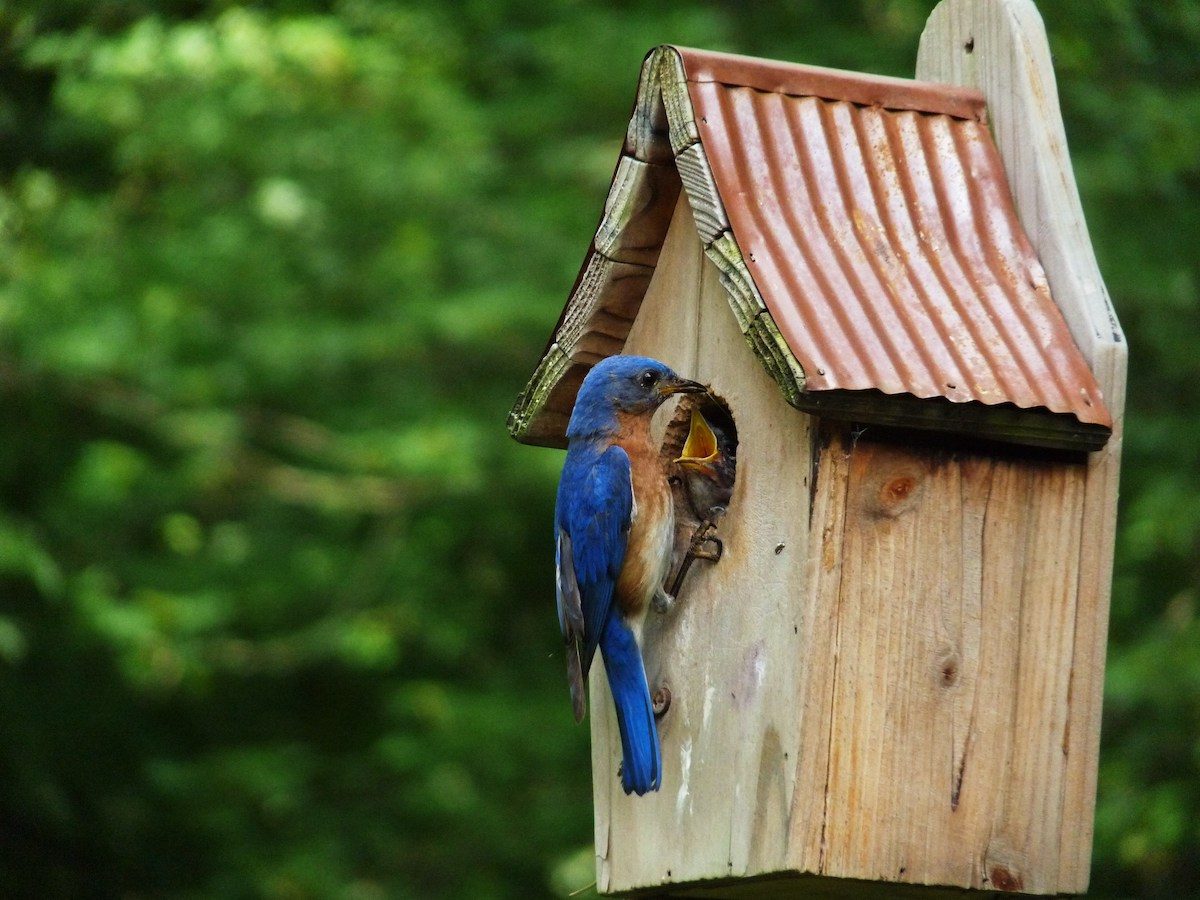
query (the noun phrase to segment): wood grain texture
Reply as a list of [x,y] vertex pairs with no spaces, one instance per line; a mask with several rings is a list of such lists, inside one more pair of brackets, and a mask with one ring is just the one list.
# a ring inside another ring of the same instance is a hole
[[[634,803],[620,796],[613,775],[597,803],[608,801],[604,890],[620,891],[709,879],[779,875],[780,884],[748,881],[745,895],[733,881],[720,888],[692,884],[682,896],[784,896],[791,889],[818,896],[863,896],[841,879],[873,880],[920,893],[922,883],[1034,893],[1060,893],[1059,870],[1067,811],[1063,787],[1070,758],[1061,741],[1072,703],[1070,648],[1081,590],[1079,556],[1088,472],[1087,462],[894,443],[845,426],[823,425],[815,467],[809,454],[812,419],[787,408],[765,409],[761,402],[783,403],[744,349],[734,327],[705,315],[719,308],[702,274],[697,368],[729,401],[741,435],[738,483],[725,532],[727,557],[693,581],[677,612],[647,628],[647,658],[653,684],[669,683],[675,700],[661,727],[667,771],[663,794]],[[609,768],[619,749],[611,732],[606,751]],[[801,872],[827,876],[828,881],[789,880]]]
[[[946,0],[933,14],[922,40],[918,77],[976,85],[984,91],[1021,218],[1045,266],[1051,289],[1104,392],[1117,427],[1105,450],[1085,457],[927,440],[897,442],[894,434],[816,419],[786,405],[788,383],[801,390],[804,377],[777,336],[717,202],[704,206],[707,160],[688,130],[668,47],[648,57],[641,93],[605,220],[631,222],[657,204],[648,229],[662,228],[664,192],[648,205],[645,180],[672,141],[687,196],[678,198],[652,278],[640,237],[623,244],[622,226],[600,228],[634,256],[590,260],[544,367],[560,380],[537,398],[548,410],[563,402],[559,390],[626,330],[622,350],[661,357],[686,376],[708,381],[730,406],[740,437],[738,477],[729,513],[720,524],[727,554],[717,566],[698,562],[675,609],[665,617],[651,613],[643,632],[648,678],[671,689],[672,705],[660,722],[664,763],[663,789],[645,798],[625,797],[615,773],[621,749],[601,666],[591,680],[597,880],[601,892],[648,892],[658,896],[960,896],[960,888],[1043,894],[1085,890],[1089,863],[1125,379],[1125,346],[1091,253],[1066,152],[1044,34],[1033,6],[1023,0]],[[668,408],[655,423],[659,435],[672,412]]]
[[682,600],[710,610],[709,630],[714,652],[693,669],[703,679],[705,700],[712,696],[711,713],[706,729],[696,736],[698,756],[713,773],[697,768],[699,791],[706,786],[719,803],[716,821],[728,821],[727,874],[746,877],[777,870],[785,852],[795,780],[795,756],[803,721],[795,712],[804,658],[803,587],[808,545],[808,522],[795,511],[807,508],[814,420],[791,409],[749,346],[733,314],[724,276],[708,257],[703,266],[697,358],[701,377],[727,402],[735,419],[749,431],[739,432],[738,471],[733,501],[720,529],[727,551],[719,564],[705,569],[691,596]]
[[824,732],[806,734],[800,757],[801,777],[792,814],[792,864],[796,869],[844,877],[989,888],[996,880],[1036,893],[1057,892],[1064,769],[1061,736],[1070,702],[1071,643],[1078,591],[1078,561],[1087,464],[883,442],[848,428],[830,426],[821,453],[813,531],[824,547],[816,567],[813,649],[810,703],[828,710]]
[[671,162],[674,155],[668,132],[669,124],[656,69],[659,63],[660,51],[656,49],[647,54],[642,64],[635,103],[627,133],[623,152],[641,161],[658,164]]
[[730,229],[727,216],[703,148],[699,143],[694,143],[680,151],[676,157],[679,174],[692,207],[701,240],[707,246]]
[[655,52],[655,76],[660,87],[661,99],[669,126],[669,138],[672,149],[677,157],[686,148],[699,142],[699,132],[686,85],[686,75],[682,59],[675,47],[661,46]]
[[555,342],[571,360],[593,364],[601,359],[620,352],[635,318],[653,271],[653,267],[610,260],[595,252],[590,258],[575,290],[563,320],[556,333]]
[[565,430],[578,388],[590,367],[601,359],[621,352],[654,270],[653,266],[612,260],[593,250],[589,253],[550,346],[509,414],[509,431],[522,442],[549,446],[566,447]]
[[715,265],[720,274],[720,282],[726,291],[728,304],[748,344],[767,372],[774,380],[788,403],[799,408],[804,391],[805,373],[780,333],[755,284],[732,232],[724,231],[705,246],[705,254]]
[[624,154],[619,161],[606,202],[603,216],[593,242],[596,251],[608,259],[619,262],[653,266],[657,263],[667,226],[673,213],[680,189],[680,179],[674,165],[646,163]]
[[945,0],[932,12],[920,42],[916,77],[978,87],[986,95],[993,134],[1008,174],[1019,216],[1042,262],[1052,291],[1083,354],[1090,363],[1114,420],[1114,434],[1104,449],[1090,457],[1085,493],[1079,565],[1080,593],[1074,625],[1072,701],[1062,738],[1064,750],[1076,759],[1065,771],[1062,802],[1066,823],[1059,880],[1065,890],[1085,890],[1090,866],[1107,628],[1116,519],[1116,503],[1122,442],[1128,349],[1095,259],[1072,171],[1048,43],[1040,16],[1030,0]]

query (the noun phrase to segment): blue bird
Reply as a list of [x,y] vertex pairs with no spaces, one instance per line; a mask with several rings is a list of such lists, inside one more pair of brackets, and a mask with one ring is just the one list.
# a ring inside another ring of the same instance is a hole
[[555,519],[558,618],[567,647],[568,675],[576,721],[584,716],[584,686],[597,646],[602,654],[616,713],[623,748],[622,782],[625,793],[643,794],[661,787],[661,750],[638,640],[647,606],[652,600],[669,601],[662,586],[670,565],[674,533],[673,501],[658,447],[650,439],[650,424],[654,411],[672,394],[706,392],[706,386],[680,377],[663,363],[646,357],[614,356],[597,363],[583,380],[567,430],[569,444],[557,496]]

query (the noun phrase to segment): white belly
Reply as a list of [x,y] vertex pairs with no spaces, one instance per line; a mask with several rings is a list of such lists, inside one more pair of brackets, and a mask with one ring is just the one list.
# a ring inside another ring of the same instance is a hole
[[625,559],[617,585],[617,601],[626,617],[640,615],[668,575],[674,541],[674,521],[672,496],[665,483],[653,501],[641,503],[631,521]]

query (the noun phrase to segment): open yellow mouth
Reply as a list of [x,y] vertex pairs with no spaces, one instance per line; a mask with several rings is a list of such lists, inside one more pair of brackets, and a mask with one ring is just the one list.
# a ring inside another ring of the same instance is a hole
[[698,466],[710,463],[717,458],[719,451],[716,436],[698,409],[693,409],[691,415],[690,430],[680,456],[674,461],[680,464]]

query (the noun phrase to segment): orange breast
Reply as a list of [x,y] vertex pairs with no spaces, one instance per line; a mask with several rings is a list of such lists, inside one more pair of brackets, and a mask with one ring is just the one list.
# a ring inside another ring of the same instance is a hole
[[616,587],[616,600],[623,614],[630,617],[641,612],[668,574],[674,529],[673,500],[658,454],[647,441],[618,441],[630,456],[631,476],[636,508],[629,532],[626,554]]

